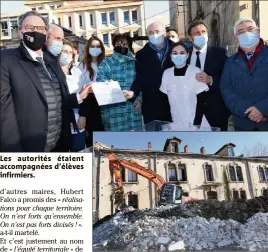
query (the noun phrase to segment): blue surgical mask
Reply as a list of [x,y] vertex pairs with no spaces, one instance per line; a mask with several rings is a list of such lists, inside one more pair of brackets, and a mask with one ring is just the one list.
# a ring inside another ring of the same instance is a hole
[[208,38],[207,35],[203,35],[199,36],[195,36],[194,38],[194,42],[193,42],[196,47],[200,48],[204,47],[207,43],[208,42]]
[[164,40],[163,35],[159,35],[155,34],[156,35],[149,35],[149,40],[153,45],[158,46],[162,44]]
[[259,33],[258,35],[257,31],[253,31],[255,32],[247,32],[238,36],[239,44],[241,47],[245,48],[249,48],[253,47],[259,43]]
[[52,41],[52,42],[51,46],[48,47],[49,51],[55,56],[57,56],[61,53],[63,45],[63,43],[59,41]]
[[102,53],[101,48],[89,48],[89,53],[92,57],[96,57],[100,55]]
[[187,54],[182,54],[180,55],[172,55],[171,58],[172,62],[176,65],[174,66],[180,67],[184,66],[186,64],[187,58]]
[[65,66],[66,65],[70,64],[72,60],[72,55],[70,54],[62,53],[60,56],[59,60],[61,65]]

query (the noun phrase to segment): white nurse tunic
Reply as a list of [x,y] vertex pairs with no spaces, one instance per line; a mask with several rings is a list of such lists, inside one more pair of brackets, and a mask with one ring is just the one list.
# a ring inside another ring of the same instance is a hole
[[[171,109],[171,113],[173,122],[178,128],[184,128],[186,129],[193,126],[196,111],[197,99],[197,94],[208,90],[207,84],[196,81],[196,74],[200,73],[200,69],[194,66],[189,65],[184,76],[174,76],[174,67],[167,69],[164,73],[162,79],[162,83],[160,89],[161,92],[167,94],[169,101]],[[201,127],[211,127],[204,115],[203,117]]]

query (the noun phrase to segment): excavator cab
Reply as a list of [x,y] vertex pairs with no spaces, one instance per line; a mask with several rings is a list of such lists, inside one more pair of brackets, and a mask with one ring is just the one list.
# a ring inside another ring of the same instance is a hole
[[159,198],[158,205],[165,205],[178,204],[182,203],[182,199],[183,191],[181,187],[177,185],[173,184],[169,184],[165,183],[161,188]]

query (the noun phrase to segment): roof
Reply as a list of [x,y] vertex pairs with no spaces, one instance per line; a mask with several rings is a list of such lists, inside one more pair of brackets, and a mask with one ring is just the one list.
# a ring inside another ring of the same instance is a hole
[[220,152],[227,147],[231,146],[232,147],[236,147],[236,145],[232,143],[227,143],[229,144],[226,144],[219,149],[215,154],[216,155]]
[[[207,158],[214,159],[222,159],[226,160],[226,159],[234,161],[234,160],[239,161],[244,161],[246,160],[258,162],[267,162],[267,158],[263,158],[253,157],[250,158],[246,157],[237,157],[223,156],[212,154],[191,153],[187,153],[181,152],[177,153],[162,151],[153,151],[145,150],[117,149],[116,148],[112,149],[111,148],[107,149],[101,148],[97,148],[103,153],[107,153],[107,154],[111,152],[111,150],[115,153],[134,154],[138,154],[142,155],[147,154],[162,155],[175,156],[179,158],[196,158],[209,159]],[[97,151],[96,146],[94,146],[94,150]]]
[[71,9],[77,11],[83,11],[87,9],[92,9],[92,10],[109,8],[113,8],[136,5],[142,5],[143,3],[143,1],[137,0],[126,0],[124,1],[120,0],[117,0],[113,1],[103,1],[105,2],[99,1],[82,1],[79,3],[80,2],[71,1],[66,5],[53,10],[53,13],[58,13],[65,12],[69,9]]
[[178,142],[179,142],[179,145],[182,141],[183,140],[176,138],[178,137],[169,137],[166,141],[164,146],[163,151],[167,150],[167,147],[170,141],[174,140]]

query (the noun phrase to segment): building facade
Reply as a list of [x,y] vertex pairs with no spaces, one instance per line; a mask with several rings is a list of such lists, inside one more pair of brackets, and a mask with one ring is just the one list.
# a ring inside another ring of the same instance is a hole
[[[236,157],[234,151],[235,145],[231,143],[225,145],[214,154],[206,154],[204,146],[200,149],[200,153],[190,153],[187,144],[181,151],[181,140],[176,138],[169,138],[165,145],[163,151],[151,151],[150,143],[147,150],[132,150],[116,149],[98,144],[94,148],[93,194],[93,209],[95,216],[95,220],[114,213],[114,208],[112,194],[112,186],[110,182],[109,162],[106,156],[112,152],[120,159],[132,160],[145,167],[152,170],[163,177],[167,183],[177,184],[182,187],[185,196],[190,196],[199,199],[206,199],[213,198],[219,200],[234,199],[239,198],[248,199],[260,196],[268,197],[268,158],[252,158]],[[123,168],[122,173],[126,203],[138,209],[151,208],[155,207],[158,199],[157,190],[156,186],[146,179],[134,173]]]
[[[103,42],[106,48],[107,54],[111,54],[113,49],[112,44],[113,36],[117,33],[128,33],[131,37],[138,36],[145,36],[144,11],[143,1],[138,0],[112,1],[97,1],[26,1],[25,5],[29,7],[33,10],[41,11],[45,10],[49,12],[51,17],[51,23],[58,24],[72,31],[76,35],[88,39],[93,35],[97,35]],[[134,50],[140,49],[143,44],[141,41],[133,44]]]
[[268,41],[268,31],[267,27],[268,19],[267,15],[265,15],[268,11],[268,1],[256,0],[241,0],[233,1],[211,0],[210,1],[204,0],[198,0],[194,1],[188,0],[184,0],[184,20],[186,30],[191,22],[199,19],[203,20],[208,24],[209,28],[209,44],[219,46],[226,48],[229,54],[230,55],[236,52],[237,47],[234,42],[233,38],[234,32],[233,30],[235,22],[242,17],[249,17],[255,20],[257,24],[261,30],[261,37],[266,41]]

